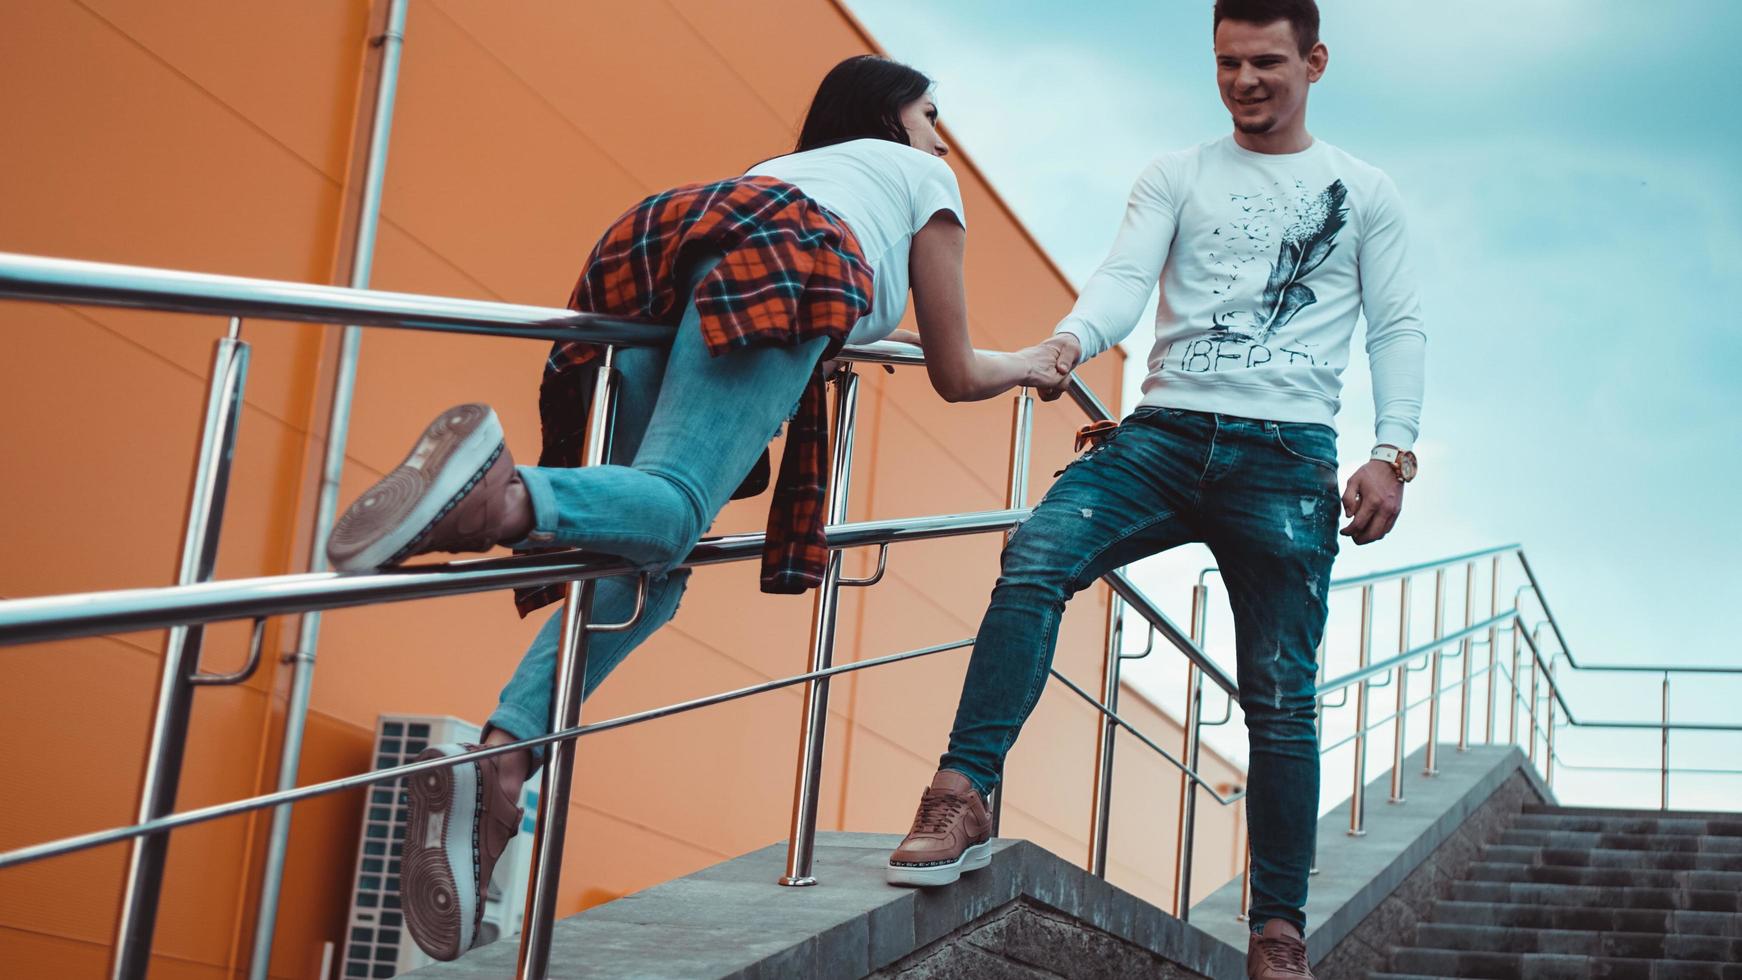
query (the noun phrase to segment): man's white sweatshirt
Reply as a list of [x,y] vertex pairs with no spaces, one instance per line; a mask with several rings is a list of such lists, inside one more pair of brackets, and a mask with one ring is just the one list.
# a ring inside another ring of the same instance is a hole
[[1320,140],[1295,154],[1263,154],[1241,148],[1231,136],[1159,157],[1146,168],[1134,186],[1121,229],[1107,258],[1085,285],[1071,313],[1056,329],[1079,338],[1085,360],[1119,342],[1133,329],[1158,281],[1162,292],[1141,404],[1289,422],[1333,423],[1357,317],[1364,312],[1376,411],[1376,442],[1409,449],[1417,436],[1424,379],[1425,344],[1418,295],[1408,262],[1406,230],[1396,187],[1383,172]]

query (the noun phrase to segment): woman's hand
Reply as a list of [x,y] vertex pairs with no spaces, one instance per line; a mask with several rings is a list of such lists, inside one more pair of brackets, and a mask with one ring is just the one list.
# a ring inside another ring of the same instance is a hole
[[1071,334],[1056,334],[1041,343],[1017,352],[1011,356],[1021,359],[1024,371],[1022,385],[1034,389],[1043,401],[1052,401],[1060,396],[1080,357],[1080,344]]
[[1055,398],[1069,376],[1070,369],[1066,367],[1057,346],[1052,343],[1042,343],[1009,354],[1021,365],[1020,385],[1035,389],[1044,395],[1050,391]]
[[[923,347],[920,335],[914,331],[898,329],[893,331],[883,339],[890,341],[910,344]],[[820,370],[825,377],[831,377],[847,362],[837,359],[832,359],[822,362]],[[884,365],[886,372],[893,373],[893,366]]]

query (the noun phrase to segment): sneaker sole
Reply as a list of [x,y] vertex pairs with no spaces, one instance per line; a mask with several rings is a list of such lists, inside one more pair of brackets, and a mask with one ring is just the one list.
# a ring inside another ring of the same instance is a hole
[[336,522],[327,544],[328,559],[335,569],[344,572],[366,571],[390,565],[417,553],[417,546],[432,527],[489,471],[505,448],[501,424],[492,409],[479,403],[452,407],[433,420],[402,464],[363,493]]
[[[469,949],[475,935],[479,901],[477,868],[476,817],[482,801],[477,764],[466,764],[420,773],[410,778],[410,809],[402,855],[401,900],[408,930],[420,949],[437,960],[452,961]],[[458,754],[459,746],[440,746],[427,749],[417,757],[418,761]]]
[[990,840],[968,847],[956,861],[946,864],[921,867],[890,862],[886,866],[886,881],[892,885],[919,887],[935,887],[951,884],[957,881],[963,872],[978,870],[990,864]]

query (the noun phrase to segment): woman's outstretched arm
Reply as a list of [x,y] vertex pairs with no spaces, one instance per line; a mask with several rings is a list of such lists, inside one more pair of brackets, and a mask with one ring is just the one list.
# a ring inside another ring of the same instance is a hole
[[1070,367],[1063,367],[1058,346],[1049,342],[1012,352],[976,352],[972,346],[967,319],[963,269],[965,231],[947,211],[939,211],[914,237],[910,252],[910,282],[928,375],[935,390],[948,402],[983,400],[1019,386],[1053,390],[1064,383]]

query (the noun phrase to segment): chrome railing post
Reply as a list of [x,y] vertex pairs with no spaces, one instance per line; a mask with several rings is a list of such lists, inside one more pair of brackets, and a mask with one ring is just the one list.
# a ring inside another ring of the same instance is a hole
[[[1406,749],[1406,726],[1408,706],[1407,693],[1407,678],[1410,665],[1406,662],[1399,665],[1395,673],[1396,697],[1396,713],[1394,733],[1394,746],[1389,803],[1394,805],[1404,803],[1402,770]],[[1411,616],[1411,579],[1405,575],[1400,582],[1400,602],[1398,648],[1399,655],[1408,651]]]
[[[1488,664],[1486,674],[1485,692],[1486,700],[1485,744],[1493,744],[1495,728],[1495,669],[1497,661],[1498,625],[1489,627],[1488,636]],[[1497,555],[1492,558],[1490,581],[1490,618],[1499,615],[1499,589],[1501,573],[1501,556]]]
[[[1315,678],[1315,691],[1322,690],[1327,676],[1326,635],[1322,633],[1315,652],[1316,673]],[[1323,743],[1323,714],[1325,706],[1325,697],[1321,692],[1315,695],[1315,715],[1314,719],[1315,749]],[[1309,865],[1309,877],[1318,875],[1320,870],[1317,864],[1317,840],[1315,834]],[[1347,701],[1346,688],[1343,703]]]
[[[198,451],[191,481],[177,582],[184,585],[210,580],[214,568],[245,387],[250,348],[240,338],[241,320],[231,317],[228,335],[215,343]],[[197,673],[204,626],[171,627],[166,641],[136,811],[139,823],[166,815],[174,810],[192,705],[193,675]],[[132,841],[123,886],[110,965],[112,978],[140,978],[147,974],[169,839],[168,833],[157,833]]]
[[1670,702],[1670,674],[1665,670],[1662,681],[1660,743],[1660,810],[1668,810],[1669,773],[1669,724]]
[[[1440,693],[1442,678],[1442,648],[1436,646],[1431,654],[1428,730],[1425,749],[1424,775],[1430,777],[1438,775],[1437,762],[1440,727]],[[1444,635],[1445,570],[1435,569],[1434,590],[1433,639],[1438,642]]]
[[1236,920],[1243,922],[1250,921],[1249,911],[1252,899],[1251,872],[1251,855],[1250,824],[1248,819],[1247,823],[1247,845],[1241,875],[1241,897]]
[[[1511,656],[1508,677],[1509,681],[1508,718],[1508,742],[1516,745],[1516,726],[1518,714],[1516,703],[1519,697],[1519,681],[1518,677],[1520,649],[1520,635],[1523,629],[1523,621],[1515,616],[1511,623]],[[1516,602],[1514,612],[1516,613]]]
[[1012,447],[1009,468],[1006,507],[1010,509],[1019,509],[1026,505],[1033,423],[1034,400],[1028,388],[1021,388],[1014,399],[1011,443]]
[[[383,33],[378,37],[380,63],[355,216],[349,286],[361,290],[370,284],[386,165],[409,0],[390,0]],[[325,547],[336,513],[345,458],[361,337],[359,326],[343,327],[334,372],[321,474],[310,537],[308,571],[318,573],[327,569]],[[318,611],[306,613],[299,619],[297,647],[280,658],[289,667],[289,688],[277,777],[279,791],[296,787],[322,615]],[[267,980],[293,810],[287,804],[273,810],[262,869],[249,972],[250,980]]]
[[[1353,787],[1351,800],[1349,836],[1365,836],[1365,783],[1369,681],[1363,678],[1357,685],[1355,711],[1355,736],[1353,744]],[[1371,661],[1371,650],[1373,607],[1373,585],[1362,586],[1361,620],[1358,651],[1358,669],[1366,669]]]
[[[516,975],[521,980],[544,980],[548,971],[578,740],[567,739],[550,744],[542,772]],[[552,705],[554,730],[578,727],[582,712],[589,640],[589,623],[596,579],[569,582],[566,588]],[[617,391],[614,347],[606,345],[598,362],[583,451],[583,466],[599,466],[609,459]]]
[[1545,783],[1549,789],[1553,789],[1555,759],[1554,749],[1555,717],[1558,688],[1556,681],[1556,662],[1559,650],[1549,660],[1547,676],[1547,718],[1545,754],[1546,769],[1545,776]]
[[[1460,643],[1459,724],[1457,748],[1461,752],[1467,751],[1469,743],[1469,728],[1471,664],[1473,644],[1471,637],[1466,636]],[[1464,625],[1467,629],[1474,623],[1473,612],[1476,566],[1474,561],[1465,564]]]
[[[1182,758],[1186,768],[1181,771],[1179,813],[1176,840],[1176,875],[1174,901],[1174,915],[1182,921],[1188,921],[1189,915],[1195,835],[1195,818],[1198,786],[1187,773],[1196,773],[1200,757],[1201,730],[1202,674],[1196,664],[1188,660]],[[1190,639],[1199,649],[1203,648],[1207,624],[1208,586],[1201,582],[1193,587],[1190,629]]]
[[[1010,509],[1019,509],[1026,506],[1033,423],[1034,400],[1029,388],[1019,388],[1013,402],[1011,446],[1006,505]],[[995,838],[1000,834],[1003,793],[1001,772],[1000,786],[994,787],[989,796],[988,803],[991,819],[991,833]],[[1006,544],[1015,532],[1014,527],[1004,535]],[[1086,394],[1079,384],[1077,389]]]
[[[1105,877],[1107,860],[1113,766],[1114,738],[1118,725],[1109,715],[1101,715],[1094,771],[1095,794],[1092,803],[1089,856],[1089,870],[1096,876]],[[1117,711],[1122,659],[1124,601],[1115,595],[1109,601],[1103,674],[1102,703],[1111,711]]]
[[[1528,711],[1529,741],[1528,759],[1533,764],[1537,763],[1538,710],[1540,663],[1540,642],[1534,648],[1530,662],[1531,668],[1530,690]],[[1540,641],[1540,628],[1539,624],[1534,638]]]
[[[830,678],[824,677],[809,681],[804,688],[801,734],[786,869],[778,883],[789,886],[816,885],[812,872],[820,782],[823,765]],[[827,523],[841,523],[847,518],[858,384],[858,377],[849,364],[836,375],[833,445]],[[836,549],[829,554],[824,580],[817,591],[813,621],[811,671],[827,670],[832,664],[841,578],[842,553]]]

